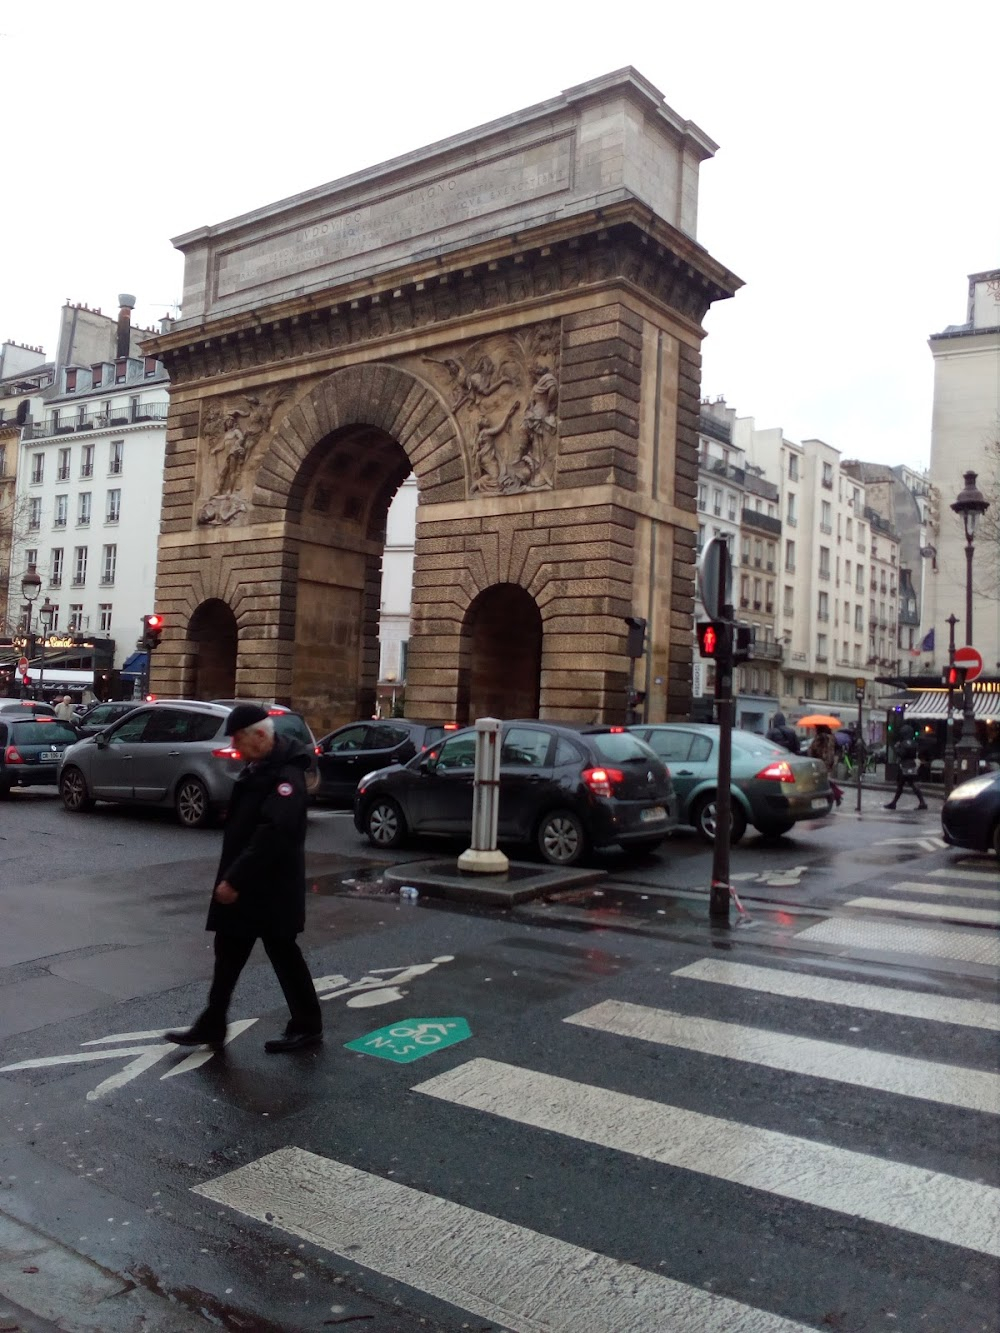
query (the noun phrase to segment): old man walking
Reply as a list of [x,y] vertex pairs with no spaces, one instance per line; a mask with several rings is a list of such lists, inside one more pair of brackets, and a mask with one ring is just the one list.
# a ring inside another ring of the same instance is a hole
[[230,713],[226,728],[241,756],[248,761],[235,783],[224,830],[223,845],[206,927],[215,933],[215,965],[207,1006],[190,1029],[165,1033],[167,1040],[183,1046],[203,1044],[218,1048],[224,1043],[229,1005],[235,986],[258,938],[262,942],[288,1004],[290,1016],[284,1035],[264,1042],[268,1053],[288,1052],[319,1045],[322,1039],[322,1015],[312,979],[296,938],[305,925],[305,840],[307,824],[306,774],[312,759],[307,745],[275,735],[274,722],[265,709],[255,704],[238,704]]

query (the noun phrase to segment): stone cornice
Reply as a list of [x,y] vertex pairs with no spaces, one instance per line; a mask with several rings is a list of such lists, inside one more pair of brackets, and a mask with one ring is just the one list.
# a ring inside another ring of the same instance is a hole
[[419,260],[392,273],[298,297],[155,337],[144,344],[144,352],[163,359],[174,385],[364,343],[494,311],[529,305],[588,287],[624,281],[697,332],[710,303],[731,296],[743,283],[695,242],[631,198],[583,217],[551,223],[520,235],[500,237],[431,262]]

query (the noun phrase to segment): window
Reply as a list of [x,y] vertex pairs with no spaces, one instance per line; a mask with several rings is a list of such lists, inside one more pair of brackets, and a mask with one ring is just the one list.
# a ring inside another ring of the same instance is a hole
[[109,475],[121,475],[123,467],[124,440],[116,440],[111,442],[111,446],[109,468]]
[[790,492],[787,496],[787,523],[791,526],[797,526],[797,499],[796,494]]
[[70,476],[71,454],[70,448],[60,448],[58,452],[57,471],[57,481],[67,481]]
[[25,564],[27,569],[37,568],[38,560],[38,552],[37,548],[28,548],[25,553]]
[[367,747],[368,727],[363,725],[347,727],[338,733],[329,744],[328,749],[330,753],[348,753],[363,750]]
[[822,546],[819,549],[819,577],[829,579],[830,575],[830,549]]
[[103,366],[100,362],[92,366],[92,386],[96,388],[101,386],[103,377]]
[[822,486],[832,490],[833,486],[833,464],[825,461],[822,465]]
[[820,592],[818,596],[818,619],[824,623],[829,620],[829,600],[828,593],[824,592]]
[[27,525],[29,531],[36,531],[40,528],[41,522],[41,497],[30,497],[28,504]]
[[117,544],[105,544],[102,550],[102,563],[101,584],[110,585],[114,584],[115,578],[117,554]]
[[737,505],[736,498],[732,493],[728,493],[728,517],[730,521],[735,522],[737,518]]
[[697,508],[701,511],[705,511],[707,507],[707,484],[701,483],[698,487],[698,493]]
[[766,567],[769,572],[775,571],[775,552],[776,554],[775,542],[767,542],[767,558]]
[[56,632],[59,628],[59,606],[56,604],[49,604],[52,605],[52,614],[50,624],[50,633]]
[[63,571],[64,557],[64,548],[52,548],[51,552],[50,571],[50,584],[57,587],[61,585]]
[[157,358],[154,356],[146,356],[144,360],[144,376],[148,378],[155,375],[157,370]]
[[81,455],[80,478],[88,478],[93,475],[94,445],[88,444],[82,447]]
[[864,579],[865,573],[864,566],[859,563],[856,568],[856,574],[855,589],[858,594],[863,593],[864,589]]
[[56,408],[51,412],[49,424],[52,431],[59,431],[61,422],[60,409]]
[[827,533],[832,533],[832,507],[831,502],[825,500],[821,502],[821,530]]
[[501,764],[544,768],[550,747],[550,733],[541,730],[523,727],[511,727],[503,738],[501,752]]
[[750,538],[745,536],[741,538],[741,564],[749,564],[750,560]]
[[748,575],[742,575],[740,582],[740,589],[741,607],[747,607],[749,604],[750,590],[750,580]]
[[121,490],[117,488],[107,490],[106,499],[106,522],[111,523],[118,523],[120,518]]
[[697,543],[697,549],[699,554],[704,547],[706,537],[706,530],[704,524],[698,524]]
[[78,428],[86,425],[87,415],[85,405],[80,405],[77,410],[77,421],[76,423]]
[[773,581],[766,582],[766,609],[770,614],[774,609],[774,595],[775,585]]
[[788,457],[788,480],[798,481],[799,476],[798,459],[797,455],[790,453]]
[[845,581],[848,585],[851,583],[852,573],[852,565],[850,560],[845,560],[844,565],[844,575]]
[[753,583],[753,606],[755,610],[760,610],[762,601],[762,582],[760,578],[754,578]]
[[783,613],[789,616],[794,614],[794,588],[789,585],[784,585],[783,606]]
[[129,420],[135,422],[139,416],[139,400],[138,396],[132,396],[129,400]]
[[121,357],[116,360],[115,365],[115,384],[122,384],[126,382],[128,367],[128,361],[127,357]]
[[722,492],[720,488],[714,487],[712,493],[712,508],[714,516],[721,516],[722,510]]
[[[6,447],[4,444],[0,443],[0,476],[5,475],[5,467]],[[2,422],[3,418],[2,410],[0,410],[0,422]]]
[[36,452],[32,456],[30,478],[31,484],[38,484],[42,483],[44,474],[44,454],[40,452]]
[[77,526],[87,526],[91,523],[92,497],[90,492],[81,492],[78,497],[78,507]]
[[53,524],[57,527],[65,527],[68,520],[68,494],[59,494],[55,496],[54,515]]
[[67,393],[76,391],[78,370],[76,368],[70,368],[65,371],[65,387]]
[[103,603],[98,605],[99,619],[99,630],[102,635],[109,635],[112,627],[112,604],[108,603]]
[[80,547],[76,547],[74,551],[74,565],[73,582],[74,586],[81,586],[86,582],[88,552],[88,548],[84,546]]
[[446,771],[456,769],[471,769],[475,762],[475,738],[474,733],[462,736],[454,737],[445,741],[437,752],[437,761],[435,767],[437,771]]
[[754,540],[754,547],[753,551],[754,557],[754,565],[758,568],[762,567],[763,561],[763,542],[759,539]]
[[794,541],[786,540],[785,547],[785,568],[786,572],[795,572],[796,565],[795,558],[795,545]]
[[80,631],[83,627],[83,608],[82,604],[70,604],[68,629],[71,631]]

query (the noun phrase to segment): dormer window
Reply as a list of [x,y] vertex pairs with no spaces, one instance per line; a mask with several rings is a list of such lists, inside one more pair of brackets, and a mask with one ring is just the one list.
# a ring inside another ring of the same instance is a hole
[[155,375],[157,370],[157,358],[154,356],[147,356],[144,360],[144,376],[148,378]]
[[97,363],[92,368],[92,383],[95,388],[101,386],[103,379],[103,363]]
[[125,382],[127,378],[128,362],[128,358],[119,358],[115,364],[115,383],[120,384]]
[[78,371],[74,367],[66,370],[65,374],[66,388],[66,392],[70,393],[75,391],[77,387],[77,379]]

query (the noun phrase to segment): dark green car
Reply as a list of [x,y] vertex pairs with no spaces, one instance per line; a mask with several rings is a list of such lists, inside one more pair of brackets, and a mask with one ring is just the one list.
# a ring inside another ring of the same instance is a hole
[[[820,760],[790,753],[755,733],[734,730],[732,737],[732,811],[731,842],[738,843],[750,823],[764,836],[779,836],[788,832],[796,822],[828,815],[834,802],[827,769]],[[692,825],[703,839],[712,843],[715,835],[719,726],[691,723],[635,725],[629,729],[645,741],[669,767],[678,804],[678,823]]]
[[41,715],[19,716],[4,712],[0,717],[0,797],[8,796],[12,788],[56,784],[58,768],[66,748],[77,741],[76,731],[70,726],[56,719]]

